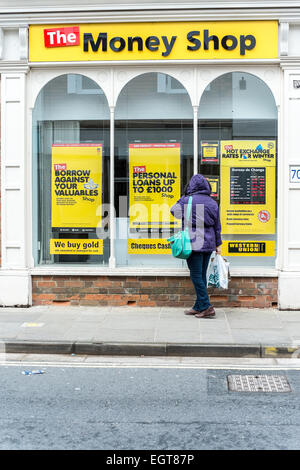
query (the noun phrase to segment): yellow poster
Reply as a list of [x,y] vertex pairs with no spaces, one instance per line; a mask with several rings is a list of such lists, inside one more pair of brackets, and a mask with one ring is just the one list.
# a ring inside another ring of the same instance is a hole
[[205,164],[203,163],[210,164],[208,163],[218,164],[219,162],[219,142],[217,141],[201,141],[200,149],[201,160],[201,164]]
[[203,154],[204,160],[213,158],[213,159],[217,158],[217,148],[213,146],[206,146],[202,148],[203,152]]
[[102,144],[54,144],[52,150],[52,229],[61,232],[95,232],[97,227],[101,226],[102,181]]
[[206,180],[210,183],[211,187],[211,197],[216,198],[214,199],[219,199],[220,191],[220,180],[219,176],[205,176]]
[[221,141],[221,215],[222,233],[227,234],[275,234],[275,205],[276,183],[276,141],[241,141]]
[[158,143],[146,144],[129,144],[129,201],[130,207],[129,212],[130,228],[163,228],[167,229],[181,226],[181,221],[173,217],[170,213],[170,208],[180,197],[180,143]]
[[78,255],[103,255],[103,239],[73,239],[50,239],[50,255],[69,255],[73,254]]
[[254,240],[250,241],[233,241],[223,240],[221,247],[221,252],[222,256],[275,256],[275,241],[273,240],[258,241]]

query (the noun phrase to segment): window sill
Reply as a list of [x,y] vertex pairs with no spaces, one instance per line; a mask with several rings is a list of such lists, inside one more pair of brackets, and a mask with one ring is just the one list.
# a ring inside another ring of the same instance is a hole
[[[154,276],[189,276],[189,270],[184,268],[169,269],[165,268],[157,269],[159,268],[139,268],[119,267],[114,269],[107,267],[84,267],[48,266],[44,266],[40,267],[31,268],[30,273],[32,275],[73,276]],[[276,268],[248,267],[242,268],[231,268],[230,273],[232,277],[278,277],[278,271]]]

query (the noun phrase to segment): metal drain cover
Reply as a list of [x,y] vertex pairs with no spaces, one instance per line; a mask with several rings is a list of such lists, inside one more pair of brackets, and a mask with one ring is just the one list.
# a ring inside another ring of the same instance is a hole
[[228,385],[229,391],[246,392],[292,392],[289,382],[285,376],[275,375],[227,375]]

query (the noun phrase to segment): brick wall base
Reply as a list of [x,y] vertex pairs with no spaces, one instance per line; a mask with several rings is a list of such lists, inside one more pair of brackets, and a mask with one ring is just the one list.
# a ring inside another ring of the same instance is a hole
[[[193,285],[188,277],[164,277],[156,276],[150,277],[132,276],[32,276],[33,305],[77,305],[96,306],[122,306],[126,305],[137,306],[154,306],[192,307],[195,299],[195,295]],[[211,303],[216,307],[248,307],[265,308],[277,306],[277,291],[278,285],[277,278],[235,277],[230,281],[228,290],[209,289]]]

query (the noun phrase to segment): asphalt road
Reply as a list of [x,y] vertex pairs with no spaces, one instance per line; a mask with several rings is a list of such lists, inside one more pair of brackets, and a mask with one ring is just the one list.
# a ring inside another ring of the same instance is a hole
[[[300,370],[253,371],[209,368],[127,367],[88,367],[81,365],[74,367],[66,367],[62,364],[34,366],[22,362],[18,364],[0,365],[0,450],[53,449],[157,450],[268,449],[300,449]],[[233,374],[286,374],[292,388],[292,393],[241,393],[228,391],[226,376]],[[41,368],[46,372],[41,375],[24,376],[21,371]]]

